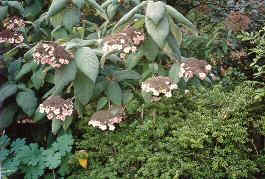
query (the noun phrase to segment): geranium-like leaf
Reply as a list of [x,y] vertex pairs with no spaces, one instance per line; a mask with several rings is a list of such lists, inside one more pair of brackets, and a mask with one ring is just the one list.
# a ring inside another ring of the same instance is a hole
[[98,75],[99,66],[99,62],[97,57],[93,51],[89,48],[87,47],[83,47],[79,49],[78,49],[75,55],[75,60],[77,68],[82,72],[89,78],[94,82],[95,82]]

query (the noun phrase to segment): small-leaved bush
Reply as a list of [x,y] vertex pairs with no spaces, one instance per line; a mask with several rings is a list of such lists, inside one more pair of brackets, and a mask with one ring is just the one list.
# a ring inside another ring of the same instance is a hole
[[141,98],[137,98],[130,102],[127,109],[129,115],[126,123],[121,124],[118,130],[114,132],[102,132],[98,129],[90,127],[83,127],[83,121],[78,126],[83,132],[82,138],[76,143],[78,149],[86,151],[89,164],[87,169],[81,169],[78,166],[70,178],[174,178],[195,178],[254,178],[257,176],[264,177],[265,168],[264,167],[265,154],[264,147],[264,111],[258,114],[248,111],[251,105],[254,101],[255,91],[251,84],[242,83],[239,85],[235,85],[228,88],[218,85],[210,89],[205,90],[201,89],[201,93],[191,91],[185,95],[178,94],[171,98],[163,101],[149,104],[143,104]]

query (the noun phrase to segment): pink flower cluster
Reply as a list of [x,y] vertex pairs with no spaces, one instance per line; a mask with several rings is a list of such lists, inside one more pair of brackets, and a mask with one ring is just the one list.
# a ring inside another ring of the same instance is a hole
[[67,116],[71,116],[73,112],[73,103],[71,99],[65,100],[58,96],[53,96],[49,98],[41,104],[40,104],[39,108],[39,112],[42,113],[46,113],[49,120],[56,119],[64,121],[65,120]]
[[47,64],[53,67],[54,68],[59,68],[63,66],[61,65],[69,64],[70,60],[72,60],[73,56],[73,55],[66,51],[63,46],[60,46],[52,42],[42,42],[38,44],[37,45],[33,54],[34,61],[38,64]]
[[112,131],[116,129],[115,128],[114,124],[119,123],[122,121],[122,117],[116,117],[112,118],[107,121],[104,122],[106,123],[104,123],[100,121],[95,120],[91,120],[89,121],[89,125],[92,125],[93,127],[97,127],[102,130],[104,131],[108,129]]
[[107,130],[111,130],[111,131],[115,130],[115,124],[121,123],[124,118],[124,113],[123,108],[119,107],[112,107],[108,110],[102,110],[97,112],[92,115],[91,119],[88,124],[98,128],[104,131]]
[[13,18],[8,18],[3,21],[3,26],[5,29],[0,32],[0,43],[21,44],[24,40],[24,38],[22,34],[19,30],[21,28],[25,27],[25,24],[23,20],[17,17],[11,17]]
[[23,42],[24,40],[24,39],[23,35],[19,32],[14,32],[6,30],[4,30],[0,32],[0,43],[6,43],[15,44],[19,44]]
[[23,20],[18,17],[14,16],[15,17],[7,18],[3,21],[3,24],[4,28],[5,28],[12,31],[15,29],[17,30],[18,29],[23,28],[25,27],[25,23],[24,20]]
[[109,36],[104,39],[103,47],[102,49],[104,53],[108,53],[114,51],[119,51],[120,53],[120,57],[121,59],[125,59],[130,52],[134,53],[137,51],[137,47],[140,45],[141,45],[145,38],[144,33],[136,30],[131,27],[126,27],[122,32]]
[[152,77],[148,79],[142,83],[141,88],[143,92],[150,93],[154,96],[158,96],[161,94],[163,94],[168,98],[172,97],[172,91],[179,88],[178,87],[176,83],[175,85],[172,80],[168,77],[160,76],[156,76],[158,77]]
[[[207,76],[211,71],[212,70],[212,66],[205,61],[204,60],[200,60],[193,58],[190,59],[184,62],[180,65],[180,69],[179,76],[181,78],[183,77],[185,80],[186,81],[193,78],[195,74],[196,75],[202,80],[205,80]],[[210,75],[212,76],[213,74],[211,73]]]

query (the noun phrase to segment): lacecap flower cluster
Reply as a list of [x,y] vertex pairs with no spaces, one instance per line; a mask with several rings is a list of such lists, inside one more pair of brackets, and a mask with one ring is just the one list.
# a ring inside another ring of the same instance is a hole
[[23,34],[19,31],[20,29],[25,27],[25,22],[21,19],[20,18],[15,16],[16,17],[7,18],[3,21],[3,25],[4,29],[1,31],[0,32],[0,43],[21,44],[19,43],[22,43],[24,40]]
[[204,81],[209,73],[212,77],[213,75],[214,74],[210,73],[212,69],[212,66],[205,61],[204,60],[200,60],[193,58],[192,58],[188,60],[182,63],[181,62],[179,76],[180,78],[184,78],[186,82],[187,81],[195,76],[196,75],[200,79]]
[[52,42],[39,42],[35,48],[33,55],[34,61],[38,64],[47,64],[53,67],[54,68],[59,68],[66,64],[69,64],[72,59],[73,59],[73,55],[65,50],[64,46],[57,45],[56,43]]
[[108,53],[114,51],[118,51],[121,59],[125,59],[129,53],[135,53],[140,45],[142,44],[145,38],[144,33],[135,29],[131,27],[128,27],[123,30],[123,31],[107,37],[103,40],[103,45],[102,49],[104,53]]
[[141,88],[143,92],[149,93],[151,92],[153,96],[157,96],[156,97],[160,96],[160,94],[162,94],[169,98],[172,97],[172,90],[174,90],[178,88],[177,84],[174,84],[172,80],[168,77],[162,76],[158,76],[156,77],[152,77],[148,79],[142,83]]
[[66,118],[67,117],[72,115],[73,111],[73,104],[72,99],[69,99],[65,100],[59,96],[52,96],[43,102],[39,107],[39,112],[42,113],[46,113],[48,119],[51,120],[56,119],[64,121]]
[[122,110],[121,108],[117,110],[120,111],[114,114],[112,111],[112,109],[106,110],[102,110],[97,112],[92,115],[91,119],[88,124],[98,128],[104,131],[106,130],[110,130],[111,131],[115,130],[115,124],[119,124],[124,118],[123,108]]

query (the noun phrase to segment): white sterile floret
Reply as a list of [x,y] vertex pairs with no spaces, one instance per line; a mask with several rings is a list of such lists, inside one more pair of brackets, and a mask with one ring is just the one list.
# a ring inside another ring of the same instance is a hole
[[177,84],[171,84],[170,86],[170,90],[178,89],[178,88]]
[[199,73],[199,77],[202,81],[203,80],[205,79],[207,75],[204,73]]
[[172,95],[171,91],[168,92],[164,95],[168,98],[172,97]]
[[126,53],[129,53],[131,49],[131,47],[129,46],[123,49],[125,50],[122,50]]
[[208,65],[205,66],[205,68],[207,71],[211,71],[212,67],[212,66],[208,64]]
[[159,96],[159,91],[153,90],[153,95],[155,96]]
[[108,124],[109,128],[109,130],[114,131],[115,130],[115,126],[110,124]]

